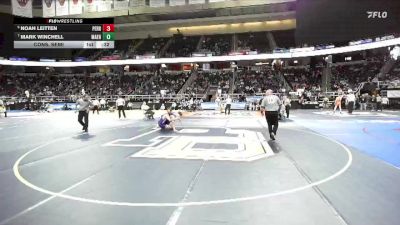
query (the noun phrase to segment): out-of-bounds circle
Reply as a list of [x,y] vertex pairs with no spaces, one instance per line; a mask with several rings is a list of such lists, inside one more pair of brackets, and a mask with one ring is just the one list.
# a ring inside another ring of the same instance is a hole
[[52,196],[70,200],[88,203],[103,205],[137,207],[173,207],[196,206],[212,205],[230,203],[234,203],[255,200],[264,199],[272,197],[285,195],[301,191],[330,181],[336,178],[342,174],[351,166],[353,158],[350,150],[343,144],[335,140],[316,133],[297,129],[285,128],[315,135],[326,139],[342,147],[348,156],[348,160],[344,167],[330,176],[320,180],[299,187],[276,192],[266,194],[226,199],[205,201],[201,201],[168,203],[157,203],[145,202],[141,203],[133,202],[119,202],[113,201],[92,199],[69,195],[62,192],[54,192],[43,188],[31,183],[20,174],[19,167],[20,163],[26,156],[48,145],[66,139],[62,138],[54,140],[39,146],[27,152],[23,155],[14,163],[13,172],[17,179],[25,185],[35,190]]

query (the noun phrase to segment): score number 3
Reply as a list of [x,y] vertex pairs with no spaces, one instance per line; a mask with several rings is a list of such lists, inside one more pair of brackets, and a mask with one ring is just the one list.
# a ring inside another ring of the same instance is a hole
[[114,24],[103,24],[103,32],[114,32]]

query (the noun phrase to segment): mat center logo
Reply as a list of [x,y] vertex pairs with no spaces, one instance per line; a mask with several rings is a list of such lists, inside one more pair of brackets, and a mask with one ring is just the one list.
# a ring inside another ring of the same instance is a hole
[[260,132],[245,130],[238,130],[218,128],[208,129],[183,129],[178,133],[170,133],[162,132],[158,130],[154,130],[138,136],[126,139],[120,139],[114,140],[103,145],[104,147],[119,148],[139,148],[140,150],[130,156],[132,158],[153,158],[176,159],[222,160],[231,161],[252,161],[273,155],[273,152],[263,136]]
[[17,0],[18,3],[21,7],[25,7],[30,0]]

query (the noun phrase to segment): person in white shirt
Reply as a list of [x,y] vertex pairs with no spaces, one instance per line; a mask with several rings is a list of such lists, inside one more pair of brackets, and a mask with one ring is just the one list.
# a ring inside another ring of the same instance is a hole
[[382,97],[382,110],[383,108],[384,107],[385,107],[389,105],[389,98],[388,100],[387,96],[383,96],[385,97]]
[[154,113],[146,103],[144,100],[141,106],[141,110],[144,110],[145,119],[154,119]]
[[99,113],[99,109],[100,103],[97,97],[94,101],[93,99],[92,105],[93,103],[93,114],[94,114],[96,110],[98,115]]
[[227,112],[228,110],[228,116],[230,113],[232,100],[230,96],[228,95],[226,100],[225,113],[226,116]]
[[132,102],[128,102],[127,106],[128,108],[128,110],[132,110],[133,108],[133,103]]
[[382,106],[382,97],[378,94],[377,93],[376,102],[377,104],[376,111],[380,110],[383,111]]
[[346,98],[348,113],[351,114],[352,114],[354,108],[355,102],[355,96],[352,90],[350,88],[346,97]]
[[323,109],[325,109],[329,108],[328,101],[329,103],[329,99],[326,95],[323,99]]
[[270,134],[270,138],[274,141],[276,137],[276,133],[278,129],[279,123],[279,111],[282,104],[279,98],[275,95],[273,95],[273,91],[269,88],[266,92],[266,96],[263,99],[261,105],[261,113],[263,116],[265,115],[267,121],[269,134]]
[[6,107],[3,101],[3,100],[0,99],[0,113],[4,113],[5,115],[6,118],[7,116]]
[[124,98],[126,97],[122,96],[124,97],[119,97],[116,102],[117,107],[118,111],[119,118],[121,118],[121,110],[125,119],[126,117],[124,109],[125,105],[125,100]]
[[141,110],[145,110],[145,111],[149,109],[150,108],[146,103],[145,101],[144,101],[141,106]]
[[163,102],[160,107],[160,110],[165,110],[165,106]]
[[192,97],[189,101],[189,110],[193,110],[194,101]]
[[105,110],[106,108],[106,102],[104,98],[103,97],[100,101],[101,110]]
[[216,110],[219,111],[220,105],[221,100],[220,99],[218,95],[215,101],[216,106]]
[[26,102],[26,109],[29,110],[30,110],[30,102],[31,98],[30,93],[27,89],[25,92],[25,93],[27,101]]
[[171,105],[171,109],[174,110],[175,110],[177,105],[175,101],[173,101]]
[[283,105],[285,106],[286,118],[289,118],[289,116],[291,105],[291,99],[286,96],[283,96]]

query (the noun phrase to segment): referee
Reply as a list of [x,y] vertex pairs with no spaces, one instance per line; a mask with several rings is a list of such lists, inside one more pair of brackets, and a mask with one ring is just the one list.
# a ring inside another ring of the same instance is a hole
[[[89,115],[90,107],[93,106],[93,105],[88,95],[84,95],[83,97],[79,99],[76,103],[79,111],[78,117],[78,121],[82,126],[83,127],[82,130],[86,132],[88,132],[89,119]],[[83,121],[84,118],[84,123]]]
[[351,114],[352,114],[355,104],[355,100],[356,98],[352,90],[350,88],[348,91],[348,96],[347,94],[346,98],[348,113]]
[[126,117],[124,109],[126,103],[125,101],[125,97],[123,96],[121,97],[119,97],[116,101],[117,108],[118,110],[119,118],[121,118],[121,110],[125,119]]
[[272,140],[275,140],[276,133],[278,128],[278,117],[281,105],[282,104],[279,98],[279,97],[276,96],[271,93],[273,93],[271,89],[270,89],[266,91],[266,95],[262,101],[261,106],[261,113],[265,115],[268,126],[269,133]]

